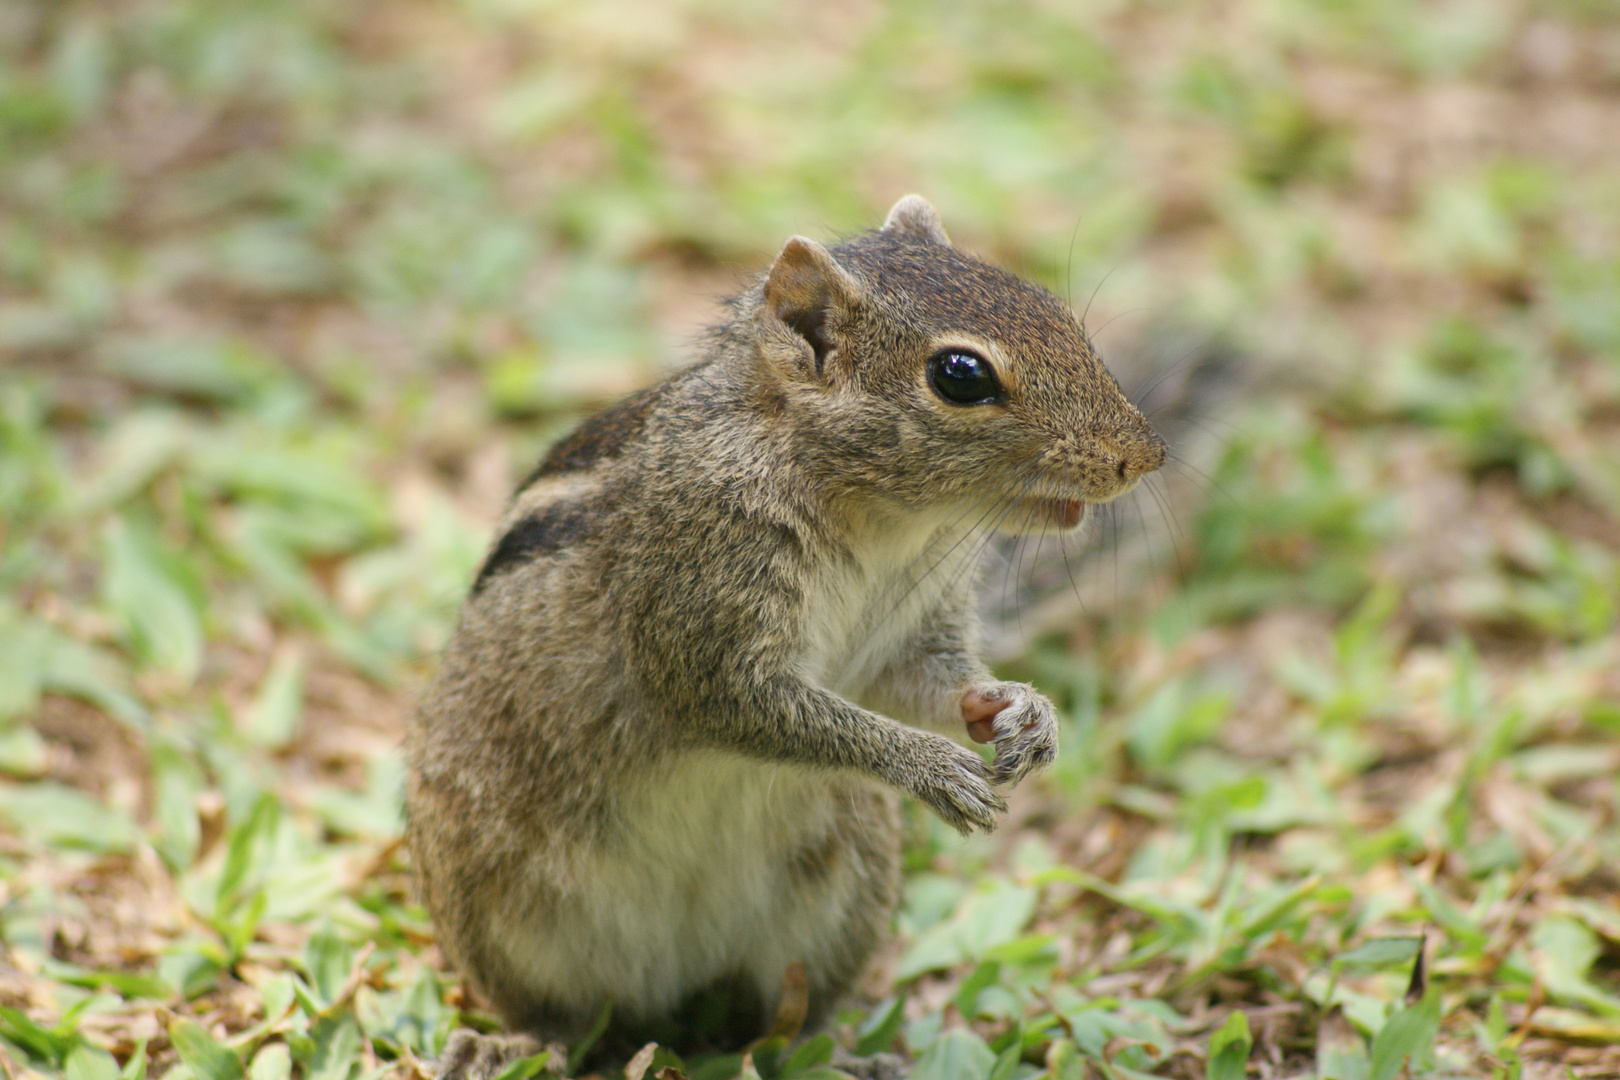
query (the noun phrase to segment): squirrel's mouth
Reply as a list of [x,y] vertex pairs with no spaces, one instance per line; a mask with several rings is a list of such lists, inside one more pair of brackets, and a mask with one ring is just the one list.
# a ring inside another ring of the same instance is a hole
[[1079,526],[1085,516],[1086,504],[1083,500],[1054,498],[1030,498],[1021,501],[1022,515],[1024,528],[1017,531],[1032,531],[1048,527],[1055,527],[1061,530],[1070,530]]

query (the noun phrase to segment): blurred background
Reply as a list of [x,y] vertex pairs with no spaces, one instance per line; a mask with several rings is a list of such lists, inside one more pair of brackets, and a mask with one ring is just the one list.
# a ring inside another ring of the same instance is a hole
[[[898,938],[834,1033],[848,1045],[913,1054],[919,1080],[1182,1076],[1332,1076],[1620,1076],[1620,55],[1620,12],[1611,0],[836,0],[815,4],[698,0],[9,0],[0,7],[0,1060],[9,1077],[64,1072],[77,1080],[414,1077],[456,1023],[490,1024],[441,964],[399,845],[399,733],[516,478],[578,418],[688,359],[705,320],[795,232],[830,240],[873,225],[901,193],[924,193],[957,241],[1070,299],[1125,385],[1166,420],[1179,461],[1101,521],[1090,552],[1004,551],[991,576],[1001,673],[1036,680],[1064,712],[1063,758],[992,837],[964,842],[915,813]],[[764,1080],[817,1075],[828,1043],[788,1058],[761,1052]],[[695,1080],[736,1076],[733,1060],[684,1063]]]

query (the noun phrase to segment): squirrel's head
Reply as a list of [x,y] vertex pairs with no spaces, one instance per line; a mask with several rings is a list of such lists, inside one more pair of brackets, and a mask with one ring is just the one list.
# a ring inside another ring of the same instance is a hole
[[1102,364],[1071,309],[1050,292],[953,248],[932,206],[913,194],[897,202],[881,228],[830,249],[800,236],[787,241],[764,281],[756,314],[761,354],[803,431],[817,446],[815,457],[856,487],[875,490],[913,507],[981,507],[986,526],[1018,532],[1077,526],[1087,503],[1106,502],[1128,491],[1165,461],[1166,446]]

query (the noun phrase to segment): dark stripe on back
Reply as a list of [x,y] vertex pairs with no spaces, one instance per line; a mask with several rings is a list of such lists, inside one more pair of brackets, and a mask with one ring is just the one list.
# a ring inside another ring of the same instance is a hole
[[660,384],[633,394],[586,420],[571,433],[553,446],[536,468],[519,486],[519,493],[537,481],[549,476],[586,470],[599,461],[617,457],[628,442],[640,433],[652,408],[664,393],[668,384]]
[[471,591],[476,596],[493,577],[513,569],[537,557],[559,551],[585,536],[596,518],[591,508],[576,502],[560,501],[540,508],[515,522],[500,539],[480,570]]

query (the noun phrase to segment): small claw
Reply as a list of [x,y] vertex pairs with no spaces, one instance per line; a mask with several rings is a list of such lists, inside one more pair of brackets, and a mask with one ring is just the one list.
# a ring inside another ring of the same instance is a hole
[[1031,773],[1050,764],[1056,756],[1056,731],[1053,717],[1045,701],[1032,693],[1016,709],[1009,708],[996,718],[997,737],[993,779],[998,785],[1015,784]]
[[937,803],[931,802],[939,816],[965,836],[977,831],[992,832],[996,825],[996,815],[1008,809],[1005,800],[995,792],[986,779],[973,777],[956,789],[943,794]]
[[932,751],[937,757],[927,779],[908,789],[926,804],[945,822],[965,835],[977,830],[990,831],[996,826],[995,814],[1006,810],[1006,803],[992,786],[993,768],[977,755],[937,735],[930,735],[928,739],[937,740]]

